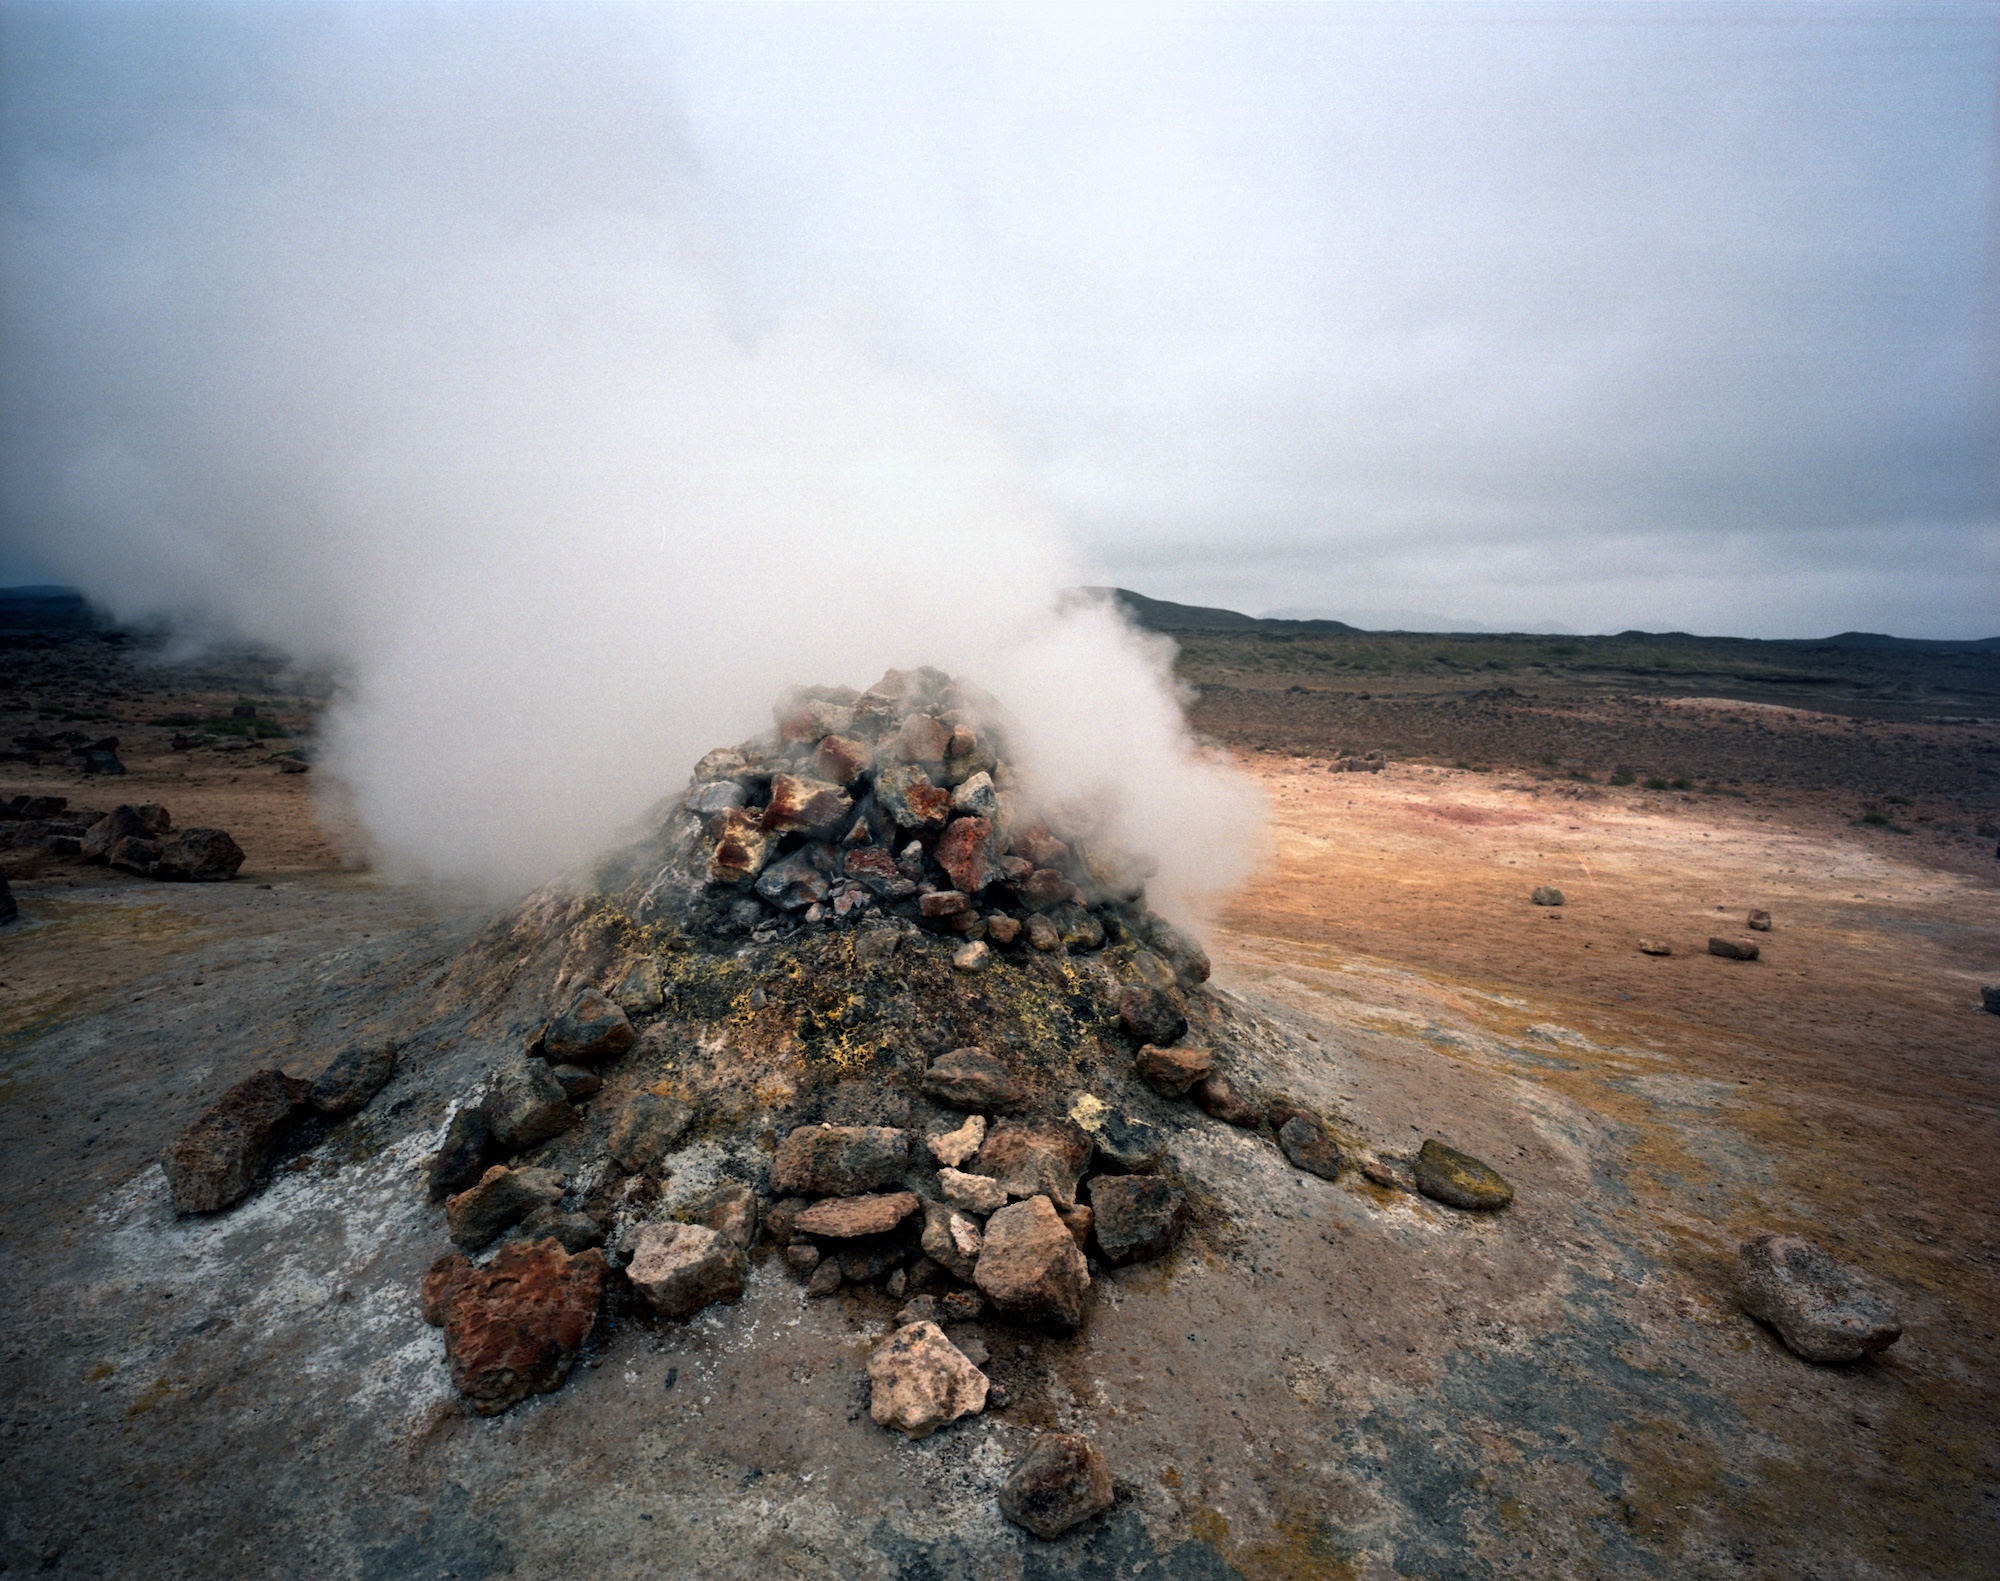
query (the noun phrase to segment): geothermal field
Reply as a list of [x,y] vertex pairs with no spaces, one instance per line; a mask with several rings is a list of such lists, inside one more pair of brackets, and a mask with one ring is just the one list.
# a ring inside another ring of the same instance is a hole
[[[1103,809],[1052,794],[1016,750],[1038,725],[942,668],[795,677],[747,740],[720,740],[634,824],[559,881],[507,900],[376,869],[364,822],[328,760],[326,683],[254,652],[173,653],[122,631],[13,631],[0,649],[0,910],[0,1228],[8,1254],[0,1569],[74,1576],[1147,1578],[1978,1577],[2000,1552],[2000,1217],[1991,1188],[2000,973],[2000,661],[1992,646],[1366,634],[1320,622],[1261,622],[1120,596],[1135,620],[1170,639],[1198,750],[1255,783],[1267,809],[1249,873],[1210,915],[1177,913]],[[534,832],[499,814],[457,832],[505,858]]]

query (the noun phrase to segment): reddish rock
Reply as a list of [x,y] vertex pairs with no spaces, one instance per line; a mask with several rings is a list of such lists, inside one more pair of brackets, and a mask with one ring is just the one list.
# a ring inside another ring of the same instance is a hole
[[1165,1047],[1174,1043],[1188,1030],[1186,1016],[1172,993],[1140,984],[1124,987],[1119,996],[1119,1017],[1121,1026],[1141,1043]]
[[1083,1293],[1091,1284],[1084,1256],[1067,1226],[1047,1197],[1035,1196],[999,1211],[987,1222],[973,1280],[995,1309],[1015,1321],[1060,1332],[1071,1332],[1081,1325]]
[[717,1231],[738,1246],[747,1250],[755,1242],[758,1226],[758,1209],[756,1195],[746,1184],[726,1182],[712,1188],[689,1206],[689,1217],[695,1222]]
[[1768,910],[1760,909],[1753,909],[1748,912],[1747,925],[1753,931],[1771,931],[1772,925],[1771,915]]
[[992,860],[993,832],[991,823],[984,817],[961,817],[953,820],[938,840],[933,854],[939,865],[951,879],[955,888],[968,895],[978,894],[996,875]]
[[1016,888],[1023,904],[1033,911],[1044,913],[1064,904],[1080,904],[1083,899],[1082,891],[1061,873],[1052,868],[1034,869],[1027,878],[1018,882]]
[[762,822],[765,831],[774,834],[801,833],[814,838],[831,838],[845,827],[854,803],[839,784],[781,773],[772,777],[770,802],[764,810]]
[[608,995],[593,986],[580,991],[569,1007],[548,1024],[543,1039],[549,1062],[591,1065],[613,1058],[631,1048],[637,1036],[624,1010]]
[[904,720],[894,742],[893,754],[904,763],[942,766],[950,740],[950,731],[939,719],[927,713],[913,713]]
[[530,1394],[547,1392],[559,1386],[594,1323],[607,1271],[602,1254],[593,1248],[573,1255],[554,1238],[510,1244],[482,1269],[456,1253],[438,1261],[423,1277],[422,1298],[424,1319],[443,1328],[453,1383],[480,1415],[496,1415]]
[[709,821],[706,832],[713,842],[708,863],[708,876],[711,883],[742,886],[749,884],[762,872],[776,846],[776,839],[763,830],[761,809],[728,809]]
[[950,816],[950,792],[934,785],[921,767],[906,762],[881,771],[876,777],[873,789],[878,803],[899,827],[916,831],[942,829]]
[[1092,1206],[1095,1211],[1095,1229],[1100,1249],[1109,1263],[1119,1265],[1158,1258],[1173,1247],[1185,1224],[1187,1209],[1185,1195],[1170,1182],[1156,1175],[1100,1176],[1092,1182]]
[[951,1108],[978,1114],[1016,1109],[1026,1100],[1026,1090],[1003,1062],[982,1048],[970,1047],[951,1050],[931,1062],[921,1082],[924,1095]]
[[1234,1126],[1253,1129],[1261,1124],[1262,1116],[1257,1106],[1237,1091],[1227,1077],[1217,1072],[1194,1084],[1189,1094],[1207,1114]]
[[1003,1517],[1045,1540],[1051,1540],[1085,1520],[1111,1507],[1114,1500],[1114,1486],[1108,1464],[1087,1438],[1078,1434],[1043,1433],[1010,1472],[996,1499]]
[[944,921],[969,916],[972,910],[970,899],[962,892],[953,890],[925,894],[918,899],[921,913],[927,920]]
[[176,1212],[213,1212],[231,1206],[248,1194],[288,1128],[306,1111],[311,1085],[274,1070],[259,1071],[237,1084],[184,1131],[161,1157]]
[[245,860],[245,853],[225,831],[209,828],[189,828],[163,843],[152,876],[185,881],[222,881],[232,878]]
[[1061,1207],[1074,1205],[1077,1185],[1089,1163],[1094,1144],[1088,1134],[1066,1118],[996,1123],[966,1170],[996,1179],[1015,1199],[1044,1194]]
[[879,897],[892,901],[906,899],[915,892],[916,884],[904,875],[889,852],[877,845],[848,851],[843,858],[843,870],[847,877],[861,883]]
[[850,1196],[899,1184],[909,1165],[910,1133],[900,1128],[818,1125],[797,1127],[780,1143],[771,1167],[772,1190],[805,1197]]
[[912,1193],[904,1192],[824,1199],[800,1212],[793,1221],[796,1232],[830,1238],[847,1239],[886,1233],[919,1209],[921,1200]]
[[1013,944],[1021,934],[1021,925],[1019,921],[1003,914],[992,914],[986,919],[988,928],[987,939],[994,944],[1002,946]]
[[1073,859],[1068,845],[1056,838],[1041,823],[1027,823],[1013,832],[1010,842],[1010,852],[1026,860],[1036,869],[1065,869]]
[[627,1279],[662,1315],[684,1319],[712,1303],[737,1301],[741,1295],[748,1267],[743,1250],[727,1237],[707,1226],[676,1223],[655,1223],[642,1228],[626,1271]]
[[976,1218],[938,1202],[925,1202],[925,1222],[921,1235],[921,1248],[927,1257],[959,1279],[971,1280],[983,1248],[983,1232]]
[[952,1343],[934,1321],[919,1320],[903,1326],[876,1348],[867,1363],[871,1389],[870,1417],[876,1424],[900,1431],[912,1439],[924,1437],[952,1421],[985,1409],[989,1382],[967,1356]]
[[1094,1224],[1094,1212],[1091,1206],[1079,1204],[1073,1207],[1057,1209],[1058,1214],[1070,1232],[1077,1246],[1081,1249],[1086,1247]]
[[1134,1072],[1164,1096],[1182,1097],[1196,1084],[1212,1073],[1213,1055],[1206,1049],[1183,1045],[1169,1048],[1147,1045],[1141,1047],[1134,1061]]
[[814,770],[820,779],[838,786],[849,785],[862,776],[872,764],[872,753],[867,744],[851,737],[830,734],[819,742],[812,761]]

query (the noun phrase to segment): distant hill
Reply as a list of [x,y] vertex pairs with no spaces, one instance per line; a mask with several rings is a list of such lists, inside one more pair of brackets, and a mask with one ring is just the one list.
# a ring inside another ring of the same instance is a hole
[[1850,649],[1889,649],[1936,652],[1965,652],[2000,651],[2000,637],[1960,641],[1905,638],[1875,633],[1845,632],[1823,640],[1814,645]]
[[42,631],[87,629],[96,624],[96,616],[83,594],[75,588],[52,585],[31,585],[0,588],[0,629]]

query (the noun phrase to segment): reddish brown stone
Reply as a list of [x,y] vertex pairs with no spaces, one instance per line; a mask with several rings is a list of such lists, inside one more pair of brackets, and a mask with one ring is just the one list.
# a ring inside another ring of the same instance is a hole
[[910,1132],[897,1128],[819,1125],[797,1127],[780,1143],[771,1167],[772,1190],[805,1197],[853,1195],[899,1184],[909,1162]]
[[1157,1091],[1166,1096],[1181,1097],[1212,1072],[1212,1055],[1208,1050],[1185,1045],[1167,1048],[1147,1044],[1139,1050],[1134,1066],[1135,1072]]
[[983,1113],[1016,1109],[1026,1100],[1026,1090],[1003,1062],[982,1048],[968,1047],[942,1054],[930,1063],[921,1082],[924,1095],[960,1111]]
[[787,774],[777,774],[772,777],[770,800],[763,813],[762,826],[767,833],[803,833],[816,838],[829,838],[844,828],[853,808],[853,802],[839,784]]
[[904,1192],[824,1199],[801,1211],[793,1221],[796,1232],[831,1238],[846,1239],[886,1233],[919,1209],[920,1201],[912,1192]]
[[1757,944],[1744,940],[1733,940],[1712,936],[1708,941],[1708,953],[1718,957],[1742,961],[1756,961],[1759,957],[1760,949]]
[[286,1130],[307,1109],[311,1085],[272,1069],[254,1073],[229,1091],[181,1134],[161,1158],[176,1211],[184,1213],[219,1211],[247,1196]]
[[568,1007],[548,1024],[543,1039],[549,1062],[588,1065],[600,1063],[631,1048],[637,1035],[625,1013],[610,997],[594,986],[581,991]]
[[843,861],[843,870],[848,878],[858,881],[878,896],[891,900],[905,899],[914,893],[916,886],[897,866],[891,853],[879,847],[870,846],[846,852]]
[[1022,925],[1016,919],[1002,914],[992,914],[987,919],[987,939],[997,945],[1008,945],[1014,943],[1020,935]]
[[951,815],[950,792],[934,785],[920,766],[903,764],[882,771],[875,780],[874,790],[878,803],[899,827],[914,830],[942,829]]
[[1055,1203],[1065,1207],[1074,1204],[1077,1184],[1088,1164],[1094,1146],[1089,1136],[1068,1119],[1001,1122],[992,1128],[967,1171],[997,1179],[1013,1198],[1047,1195]]
[[1092,1207],[1080,1204],[1072,1207],[1057,1209],[1058,1214],[1070,1232],[1079,1249],[1086,1247],[1094,1222],[1094,1212]]
[[709,881],[720,884],[747,884],[762,871],[776,845],[775,839],[763,830],[761,809],[732,808],[717,814],[707,825],[708,837],[713,841],[708,864]]
[[849,737],[830,735],[819,742],[813,758],[814,771],[822,780],[838,786],[849,785],[866,771],[872,761],[872,754],[867,744]]
[[422,1299],[425,1319],[443,1327],[453,1382],[479,1415],[495,1415],[531,1393],[546,1393],[560,1384],[594,1323],[607,1270],[602,1254],[593,1248],[571,1256],[556,1239],[508,1244],[484,1269],[455,1254],[436,1262],[423,1278]]
[[1257,1106],[1238,1092],[1222,1073],[1214,1073],[1195,1084],[1189,1094],[1206,1113],[1231,1125],[1246,1128],[1255,1128],[1262,1122],[1262,1115]]
[[934,921],[968,916],[972,910],[969,898],[963,893],[953,890],[922,895],[919,900],[920,911],[925,918]]
[[916,764],[941,765],[950,740],[950,733],[941,721],[929,714],[914,713],[904,720],[895,741],[895,752],[904,762]]
[[988,1220],[974,1273],[974,1283],[1002,1314],[1024,1323],[1061,1332],[1073,1332],[1082,1322],[1082,1298],[1090,1280],[1084,1256],[1068,1227],[1046,1196],[1036,1196],[1002,1209]]
[[1014,830],[1010,842],[1010,852],[1026,860],[1035,868],[1059,869],[1067,866],[1072,858],[1071,850],[1066,844],[1052,835],[1041,823],[1028,823]]
[[939,865],[951,879],[956,889],[969,895],[982,891],[995,875],[992,859],[993,833],[991,822],[981,817],[962,817],[953,820],[938,839],[933,855]]
[[1051,868],[1037,868],[1015,886],[1023,904],[1036,912],[1046,912],[1063,904],[1081,904],[1083,897],[1081,890],[1061,873]]

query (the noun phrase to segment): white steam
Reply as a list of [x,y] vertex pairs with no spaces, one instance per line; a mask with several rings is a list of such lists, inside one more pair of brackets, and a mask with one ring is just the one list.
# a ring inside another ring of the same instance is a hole
[[700,752],[754,733],[788,683],[869,684],[885,667],[936,664],[986,686],[1012,714],[1023,767],[1049,795],[1112,798],[1119,833],[1158,864],[1156,903],[1185,914],[1242,876],[1258,814],[1253,793],[1188,743],[1162,650],[1100,608],[1058,606],[1085,571],[990,429],[941,390],[893,372],[824,311],[748,325],[643,31],[625,13],[558,10],[180,12],[133,9],[10,18],[6,399],[7,526],[118,614],[238,631],[335,667],[346,680],[330,725],[326,771],[351,791],[381,863],[489,888],[521,888],[598,851],[683,778]]

